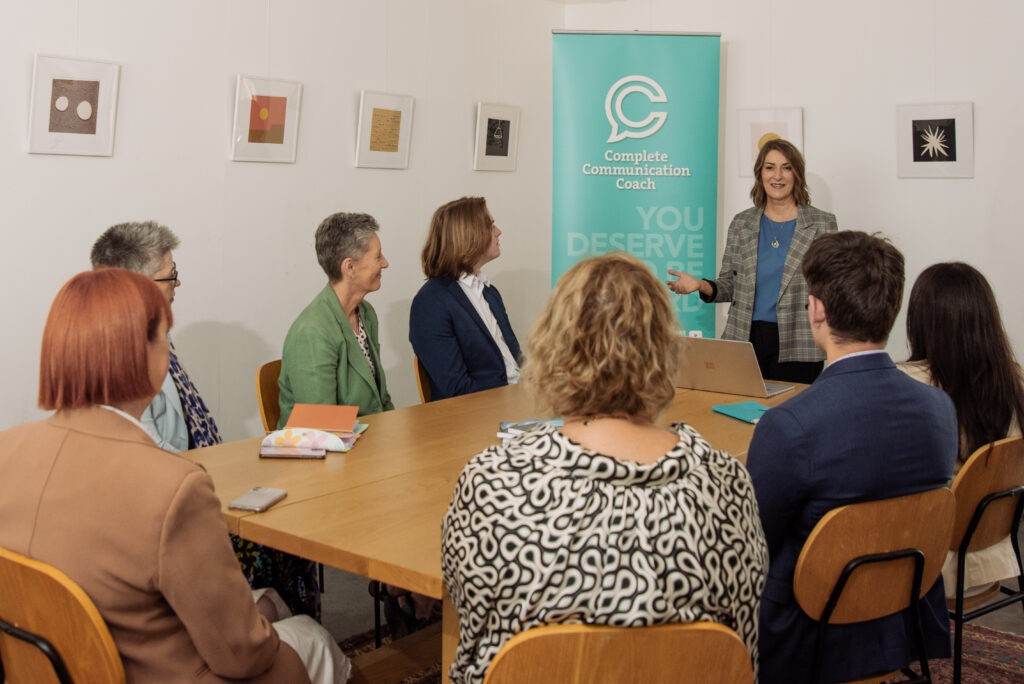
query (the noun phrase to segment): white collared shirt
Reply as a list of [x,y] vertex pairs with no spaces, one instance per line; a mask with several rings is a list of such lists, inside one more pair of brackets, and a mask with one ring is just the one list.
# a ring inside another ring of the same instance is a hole
[[505,365],[508,384],[516,384],[520,376],[520,370],[517,362],[504,339],[497,321],[488,303],[483,295],[485,287],[490,285],[489,281],[483,273],[475,274],[466,273],[459,278],[458,282],[500,350]]
[[[152,438],[153,438],[146,429],[146,428],[137,418],[114,406],[109,405],[99,404],[101,408],[108,410],[124,418],[144,431]],[[156,443],[155,439],[153,443]]]

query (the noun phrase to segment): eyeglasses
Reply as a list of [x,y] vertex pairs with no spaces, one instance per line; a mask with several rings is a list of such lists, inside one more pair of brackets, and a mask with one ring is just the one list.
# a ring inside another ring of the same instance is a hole
[[179,273],[176,266],[176,263],[172,262],[172,270],[171,274],[167,277],[161,278],[153,278],[154,282],[178,282]]

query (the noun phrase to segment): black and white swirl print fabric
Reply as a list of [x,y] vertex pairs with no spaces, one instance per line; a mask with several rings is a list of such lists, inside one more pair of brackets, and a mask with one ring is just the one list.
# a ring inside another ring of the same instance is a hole
[[751,482],[744,466],[728,454],[714,449],[691,427],[677,423],[672,428],[680,437],[674,449],[652,464],[633,463],[589,451],[551,427],[537,430],[478,454],[464,467],[443,523],[443,575],[460,618],[460,640],[451,675],[455,682],[482,682],[488,665],[507,640],[530,627],[561,623],[638,626],[706,620],[721,623],[735,630],[746,643],[756,666],[758,608],[765,581],[768,553]]

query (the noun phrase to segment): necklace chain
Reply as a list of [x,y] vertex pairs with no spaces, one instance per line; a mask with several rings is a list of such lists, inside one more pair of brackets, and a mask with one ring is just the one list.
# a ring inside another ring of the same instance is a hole
[[[778,231],[777,229],[775,235],[771,236],[770,246],[774,249],[778,249],[780,246],[780,242],[778,236]],[[781,224],[788,223],[788,221],[776,221],[766,216],[767,220],[772,223]]]

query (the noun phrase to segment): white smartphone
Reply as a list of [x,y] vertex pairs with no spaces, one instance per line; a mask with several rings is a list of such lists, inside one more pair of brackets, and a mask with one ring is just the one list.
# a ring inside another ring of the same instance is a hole
[[228,506],[230,509],[234,509],[261,512],[266,510],[272,505],[286,497],[287,491],[283,489],[256,486],[244,494],[231,501]]

